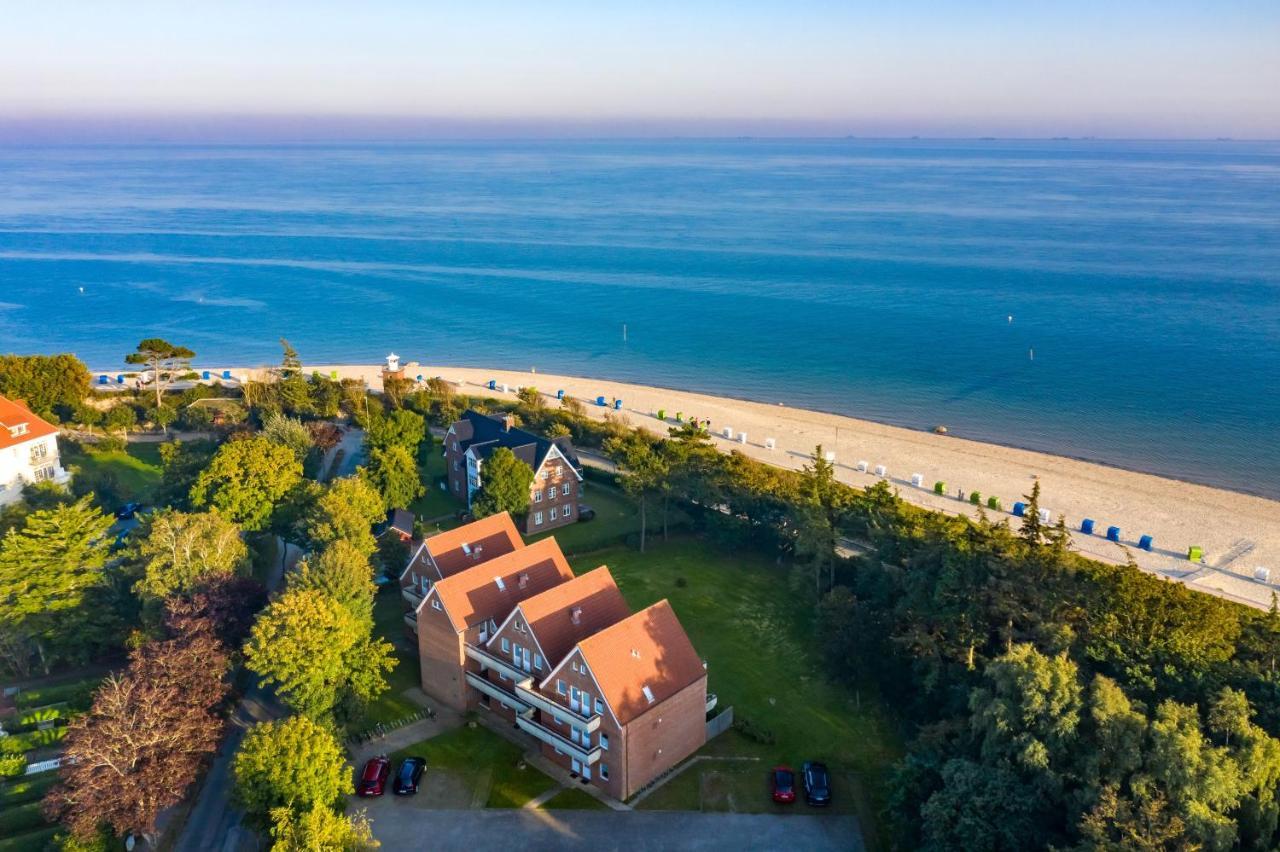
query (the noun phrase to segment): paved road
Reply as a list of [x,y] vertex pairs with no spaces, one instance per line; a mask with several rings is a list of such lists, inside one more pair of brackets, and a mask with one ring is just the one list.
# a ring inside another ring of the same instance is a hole
[[[326,481],[352,475],[364,456],[364,433],[362,429],[351,426],[346,428],[343,435],[338,444],[329,450],[323,462],[326,473]],[[344,453],[341,464],[338,470],[330,470],[334,457],[340,448]]]
[[[719,814],[648,811],[627,812],[516,810],[474,810],[456,811],[382,807],[374,821],[374,833],[388,852],[431,849],[440,852],[486,852],[490,850],[588,850],[592,852],[662,850],[763,850],[792,849],[819,852],[830,850],[864,850],[856,817],[747,814]],[[405,814],[403,819],[392,818],[388,810]]]
[[[256,679],[232,713],[230,721],[231,729],[216,756],[174,848],[178,852],[230,852],[243,848],[256,848],[256,838],[253,832],[242,826],[244,814],[231,803],[232,783],[231,762],[248,728],[259,722],[284,717],[284,711],[271,693],[259,686]],[[281,583],[286,565],[291,569],[303,553],[296,545],[288,544],[283,564],[275,564],[267,583],[269,590],[276,590]]]

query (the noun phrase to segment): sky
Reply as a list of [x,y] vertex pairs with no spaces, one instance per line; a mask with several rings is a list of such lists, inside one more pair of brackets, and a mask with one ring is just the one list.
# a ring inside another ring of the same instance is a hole
[[369,0],[341,3],[318,0],[163,0],[0,0],[0,133],[117,132],[144,126],[196,133],[230,132],[533,135],[676,135],[1067,136],[1280,138],[1280,3],[1275,0],[1132,0],[893,2],[646,0],[626,2]]

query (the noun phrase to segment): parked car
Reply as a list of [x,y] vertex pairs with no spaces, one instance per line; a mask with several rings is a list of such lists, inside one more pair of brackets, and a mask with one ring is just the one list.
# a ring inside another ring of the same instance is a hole
[[770,783],[773,801],[779,803],[793,803],[796,797],[795,790],[795,773],[787,766],[777,766],[770,772]]
[[416,794],[426,763],[424,758],[413,756],[403,760],[397,772],[393,787],[393,794],[398,795],[409,795]]
[[378,756],[367,761],[361,774],[357,787],[357,795],[364,797],[374,797],[384,795],[386,782],[390,774],[391,761],[385,756]]
[[595,509],[585,504],[578,504],[578,522],[584,522],[593,520],[596,515]]
[[811,806],[820,807],[828,806],[831,802],[830,779],[827,767],[822,762],[806,762],[803,766],[803,783],[806,803]]
[[132,519],[142,508],[142,504],[137,502],[129,502],[118,508],[115,512],[116,519],[121,520],[125,520]]

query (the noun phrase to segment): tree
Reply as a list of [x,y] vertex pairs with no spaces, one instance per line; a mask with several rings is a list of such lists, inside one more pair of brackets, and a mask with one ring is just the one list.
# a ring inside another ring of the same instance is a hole
[[63,628],[83,610],[90,595],[104,584],[104,566],[110,542],[107,532],[114,520],[93,506],[88,495],[74,503],[30,514],[21,531],[10,530],[0,542],[0,632],[6,635],[5,645],[18,653],[9,662],[20,672],[25,670],[30,653],[34,652],[48,671],[51,644],[72,642],[91,647],[78,636],[79,630],[68,632]]
[[535,387],[527,386],[521,388],[517,393],[517,397],[520,405],[534,411],[541,411],[545,406],[545,400]]
[[297,352],[286,339],[280,338],[283,353],[282,364],[276,371],[277,379],[276,392],[284,411],[294,414],[303,414],[311,412],[312,406],[308,381],[303,373],[301,360]]
[[426,438],[426,424],[424,418],[415,412],[403,408],[382,416],[371,417],[366,429],[366,443],[372,448],[388,448],[394,446],[404,447],[411,455],[417,453],[418,448]]
[[604,450],[622,471],[621,482],[624,490],[638,499],[640,506],[641,527],[640,536],[640,552],[645,553],[647,532],[647,508],[648,498],[662,489],[667,479],[668,471],[667,460],[657,452],[648,437],[637,430],[631,430],[621,437],[611,437],[604,442]]
[[331,729],[304,716],[293,716],[286,719],[257,724],[248,731],[233,761],[236,800],[250,813],[260,818],[265,817],[274,809],[283,807],[295,812],[304,812],[316,807],[330,808],[338,804],[340,797],[351,792],[350,767],[346,764],[341,746]]
[[290,449],[302,463],[313,447],[312,432],[298,420],[274,412],[266,418],[260,434],[273,443]]
[[988,762],[1003,758],[1024,769],[1039,772],[1048,771],[1053,760],[1065,760],[1076,737],[1083,703],[1076,664],[1064,653],[1051,658],[1042,654],[1029,644],[1017,644],[1007,653],[988,664],[984,673],[988,685],[974,690],[970,695],[971,727],[980,741],[983,758]]
[[288,576],[289,590],[314,590],[322,592],[347,610],[355,620],[370,630],[373,625],[373,599],[376,589],[368,556],[347,540],[339,539],[329,544],[317,554],[312,554],[298,564],[297,569]]
[[360,467],[359,476],[373,487],[381,496],[385,509],[404,508],[426,492],[415,460],[407,447],[395,445],[371,450],[367,466]]
[[46,815],[64,822],[78,838],[91,839],[104,821],[120,836],[131,833],[153,836],[159,811],[177,803],[197,776],[200,763],[216,750],[223,724],[213,709],[226,695],[227,658],[208,621],[187,620],[179,637],[152,642],[134,651],[125,674],[109,676],[97,692],[90,712],[72,722],[65,739],[65,756],[58,785],[45,798]]
[[1037,847],[1040,804],[1034,790],[1013,772],[1004,767],[987,765],[955,758],[941,767],[942,788],[931,796],[921,809],[923,842],[921,848],[930,852],[946,850],[986,850],[990,852],[1016,852]]
[[83,401],[90,394],[91,378],[88,368],[72,354],[48,355],[0,355],[0,394],[12,399],[22,399],[33,412],[48,419],[63,419],[74,411],[81,410]]
[[178,412],[172,407],[168,405],[162,405],[158,407],[149,409],[147,413],[147,419],[153,424],[161,427],[163,431],[167,434],[167,428],[178,418]]
[[197,508],[213,507],[247,531],[261,531],[267,527],[276,503],[302,480],[302,466],[291,449],[273,443],[262,436],[227,442],[218,449],[207,468],[199,475],[191,491],[191,504]]
[[371,531],[372,526],[385,516],[385,506],[383,497],[374,485],[358,475],[334,480],[317,498],[304,514],[303,533],[313,549],[320,548],[339,540],[345,540],[366,556],[374,551],[376,543]]
[[382,640],[370,638],[368,629],[337,601],[318,589],[290,589],[270,605],[259,618],[245,647],[246,666],[261,676],[264,683],[275,685],[282,700],[296,711],[312,718],[324,718],[333,712],[340,702],[350,697],[359,702],[371,701],[387,688],[383,675],[396,665],[391,646]]
[[1021,536],[1028,546],[1034,549],[1043,542],[1044,526],[1041,521],[1039,503],[1041,490],[1038,478],[1034,483],[1031,494],[1023,495],[1026,502],[1021,528]]
[[189,506],[190,493],[199,475],[208,465],[217,450],[217,445],[210,441],[174,441],[162,443],[159,448],[161,463],[161,479],[156,499],[157,505],[185,508]]
[[379,848],[381,844],[373,838],[371,823],[363,810],[349,815],[340,814],[327,807],[317,806],[301,813],[286,807],[272,809],[270,813],[272,823],[271,834],[274,852],[362,852]]
[[137,425],[137,416],[133,407],[125,402],[119,401],[105,413],[103,421],[104,428],[109,431],[119,431],[122,438],[127,438],[128,430]]
[[535,474],[528,464],[517,458],[509,448],[499,446],[483,462],[481,470],[481,487],[474,495],[471,507],[474,517],[481,518],[506,511],[514,516],[523,516],[528,510],[531,498],[530,490]]
[[195,353],[186,347],[177,346],[161,338],[149,338],[141,341],[135,352],[128,354],[125,359],[126,363],[147,366],[153,374],[156,394],[155,404],[158,409],[162,404],[162,393],[172,374],[187,368]]
[[249,555],[238,528],[215,510],[202,513],[185,513],[170,509],[158,512],[145,518],[135,536],[134,557],[141,567],[144,576],[134,585],[138,595],[156,602],[175,595],[188,596],[215,578],[231,577],[244,571],[248,567]]

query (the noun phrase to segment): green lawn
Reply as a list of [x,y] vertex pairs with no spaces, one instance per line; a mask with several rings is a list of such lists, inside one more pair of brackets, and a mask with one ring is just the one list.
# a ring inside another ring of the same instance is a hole
[[426,488],[426,493],[408,507],[418,519],[425,520],[455,513],[461,508],[462,504],[452,498],[447,492],[440,490],[437,480],[446,474],[445,461],[442,455],[443,444],[433,439],[423,444],[419,456],[419,467],[421,480]]
[[[595,482],[588,482],[579,501],[597,511],[595,518],[589,521],[579,522],[528,538],[529,543],[548,536],[555,536],[565,554],[571,556],[621,545],[628,535],[640,533],[640,517],[635,503],[618,489]],[[655,542],[661,540],[661,505],[654,501],[648,510],[648,542]],[[674,528],[687,523],[687,517],[679,510],[671,508],[668,526]]]
[[426,758],[428,772],[446,775],[452,789],[471,793],[471,800],[493,808],[515,808],[554,788],[556,782],[533,767],[524,763],[520,748],[478,724],[475,728],[466,726],[410,746],[390,755],[393,766],[408,755]]
[[422,709],[418,704],[403,695],[404,691],[420,685],[418,660],[416,654],[410,647],[405,634],[405,625],[403,619],[406,609],[398,586],[393,584],[380,588],[374,603],[375,634],[391,643],[395,647],[396,667],[386,677],[389,687],[379,698],[367,707],[360,727],[368,727],[380,723],[388,723],[401,719]]
[[548,810],[606,810],[607,806],[581,789],[575,788],[567,788],[544,803],[541,807]]
[[647,555],[621,546],[573,560],[578,573],[607,563],[631,607],[638,609],[667,597],[694,644],[709,666],[709,691],[719,695],[718,710],[733,705],[737,720],[745,719],[772,732],[777,742],[764,746],[732,730],[706,746],[702,754],[729,757],[754,757],[757,761],[704,761],[684,773],[641,802],[643,808],[767,811],[773,809],[766,790],[766,772],[771,766],[783,762],[798,770],[805,760],[824,760],[832,770],[836,811],[856,811],[870,827],[886,769],[902,748],[883,709],[869,692],[859,696],[825,679],[815,647],[810,603],[788,587],[785,571],[764,557],[743,553],[728,554],[688,535],[664,544],[654,538]]
[[160,482],[161,474],[159,443],[132,443],[124,450],[98,451],[86,444],[81,451],[69,444],[63,454],[63,464],[91,482],[110,482],[112,493],[122,502],[136,501],[149,505],[153,503],[156,490]]

